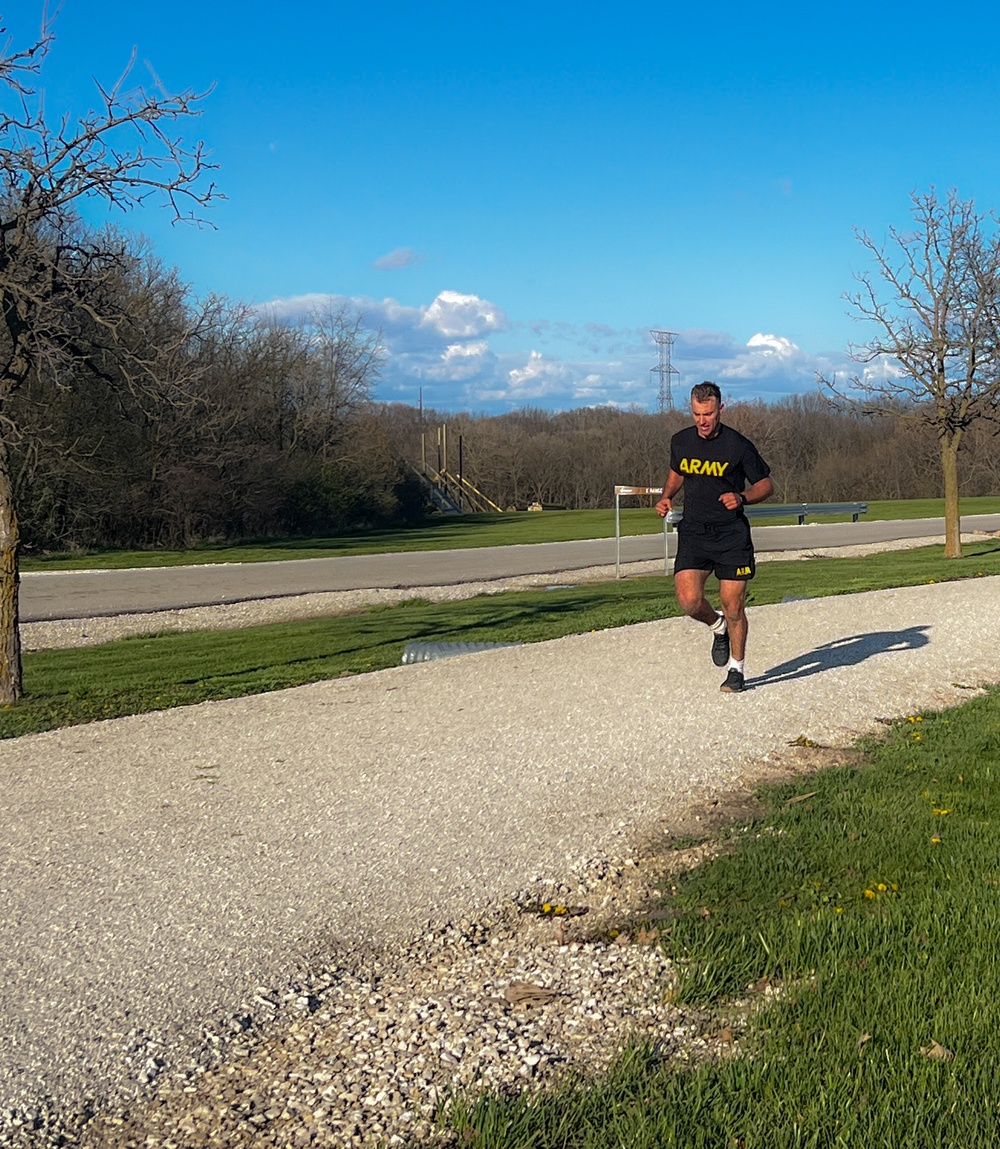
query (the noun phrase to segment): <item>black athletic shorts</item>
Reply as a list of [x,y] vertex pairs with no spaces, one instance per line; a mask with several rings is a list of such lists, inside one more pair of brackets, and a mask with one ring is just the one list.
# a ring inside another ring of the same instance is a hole
[[680,523],[678,530],[678,543],[673,572],[692,569],[712,572],[719,580],[749,581],[755,577],[755,560],[749,524],[745,518],[739,517],[731,523],[717,525]]

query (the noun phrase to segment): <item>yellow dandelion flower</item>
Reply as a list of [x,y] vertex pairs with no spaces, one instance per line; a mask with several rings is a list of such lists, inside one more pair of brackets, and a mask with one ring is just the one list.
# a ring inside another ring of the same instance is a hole
[[894,883],[890,883],[890,889],[894,892],[898,892],[899,888],[898,884]]
[[940,836],[934,835],[936,836],[932,836],[930,840],[931,844],[936,845],[941,844],[942,840]]
[[839,906],[835,908],[835,913],[839,914],[843,913],[843,908]]
[[868,899],[873,899],[877,896],[874,891],[870,889],[865,889],[864,896]]
[[886,892],[888,887],[883,883],[878,883],[875,888],[876,888],[878,892]]
[[950,808],[939,808],[935,807],[933,810],[933,815],[943,816],[947,816],[952,812]]
[[542,912],[546,914],[552,912],[552,907],[550,903],[546,903],[542,905]]

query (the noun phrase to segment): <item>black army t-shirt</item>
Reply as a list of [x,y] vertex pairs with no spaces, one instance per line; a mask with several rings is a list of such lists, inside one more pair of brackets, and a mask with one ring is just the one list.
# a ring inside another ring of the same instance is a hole
[[726,425],[720,425],[718,434],[710,439],[700,437],[695,426],[686,427],[671,438],[670,468],[684,477],[684,524],[729,523],[744,515],[742,506],[731,512],[719,500],[719,496],[728,491],[739,493],[770,474],[770,469],[750,440]]

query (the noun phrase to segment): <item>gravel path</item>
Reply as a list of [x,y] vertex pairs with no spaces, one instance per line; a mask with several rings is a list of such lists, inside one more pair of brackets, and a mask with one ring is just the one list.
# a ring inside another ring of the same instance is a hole
[[[530,963],[518,965],[517,930],[503,915],[512,898],[593,896],[694,802],[738,786],[797,738],[844,746],[883,718],[958,701],[1000,677],[1000,579],[985,579],[753,608],[747,694],[720,696],[703,629],[680,618],[33,736],[0,744],[4,783],[0,812],[6,849],[0,867],[0,1141],[34,1144],[69,1129],[91,1100],[106,1114],[161,1078],[166,1096],[198,1095],[199,1081],[232,1081],[234,1057],[246,1085],[218,1111],[243,1114],[222,1143],[257,1142],[272,1125],[276,1144],[357,1144],[378,1132],[406,1139],[397,1123],[364,1123],[374,1078],[336,1077],[360,1052],[358,1001],[365,1002],[382,1059],[400,1044],[370,1001],[392,987],[416,1020],[401,1049],[434,1050],[435,1071],[383,1088],[375,1109],[395,1112],[418,1140],[429,1134],[420,1116],[472,1051],[428,1038],[427,1008],[414,1005],[419,969],[442,973],[496,951],[473,1009],[458,989],[461,1033],[489,1029],[487,1044],[514,1050],[514,1076],[566,1059],[513,1022],[500,1034],[494,1005],[519,978],[541,984],[568,977],[583,1001],[597,1000],[581,981],[583,971],[637,964],[617,996],[633,1005],[597,1022],[606,1054],[638,1016],[634,987],[663,974],[652,951],[575,948],[549,932],[529,937]],[[200,1143],[220,1118],[208,1103],[182,1114],[163,1103],[156,1135],[122,1116],[91,1125],[91,1144]],[[280,1104],[254,1074],[252,1041],[293,1042],[305,1018],[315,1027],[308,1049],[324,1049],[305,1077],[283,1065]],[[330,1053],[321,1042],[352,1032],[351,1056]],[[312,1082],[299,1109],[289,1099],[298,1079]],[[691,1020],[661,1016],[648,1023],[683,1029]],[[272,1013],[285,1028],[267,1030]]]

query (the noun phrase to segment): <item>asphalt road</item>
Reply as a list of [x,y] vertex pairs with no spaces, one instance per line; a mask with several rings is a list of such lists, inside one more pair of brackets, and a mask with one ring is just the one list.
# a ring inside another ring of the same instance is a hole
[[[255,563],[238,563],[112,571],[30,572],[21,576],[20,617],[23,622],[110,616],[342,590],[428,586],[514,577],[615,564],[615,538],[584,541]],[[944,536],[944,520],[932,519],[754,527],[758,552],[883,542],[896,539]],[[656,534],[621,539],[621,563],[652,560],[664,556],[664,536]],[[963,516],[963,530],[1000,530],[1000,515]]]

